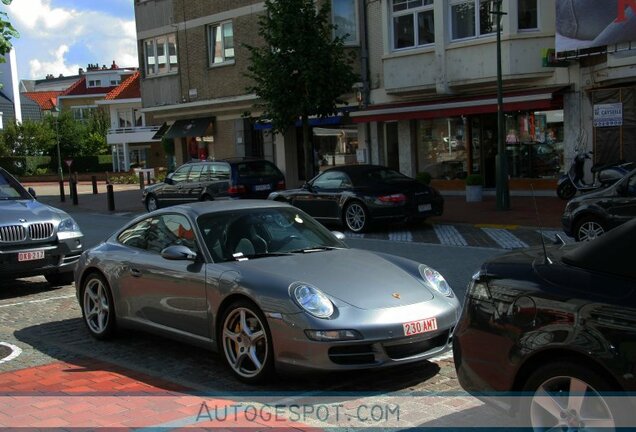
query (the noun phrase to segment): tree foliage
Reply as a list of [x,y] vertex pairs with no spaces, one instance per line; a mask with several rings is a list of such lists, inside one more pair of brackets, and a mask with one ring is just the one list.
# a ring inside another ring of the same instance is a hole
[[[19,34],[18,32],[12,25],[8,19],[8,16],[6,12],[0,12],[0,63],[5,62],[4,56],[9,53],[12,48],[12,44],[11,39],[18,38]],[[7,6],[11,4],[12,0],[2,0],[2,3]]]
[[309,140],[309,115],[323,117],[337,113],[339,104],[345,103],[342,96],[352,91],[352,86],[358,78],[352,68],[353,57],[346,54],[342,37],[333,37],[334,26],[330,22],[330,2],[326,1],[318,8],[314,0],[265,0],[266,13],[260,18],[258,32],[264,42],[262,46],[247,46],[252,56],[247,75],[253,80],[253,85],[247,89],[258,96],[260,100],[259,106],[263,111],[262,117],[271,122],[274,133],[283,133],[301,117],[303,125],[303,143],[306,178],[313,172],[313,153]]
[[20,156],[36,156],[47,155],[49,150],[55,143],[55,131],[50,128],[41,122],[26,120],[24,122],[18,123],[14,121],[7,124],[0,135],[1,146],[7,150],[7,155]]

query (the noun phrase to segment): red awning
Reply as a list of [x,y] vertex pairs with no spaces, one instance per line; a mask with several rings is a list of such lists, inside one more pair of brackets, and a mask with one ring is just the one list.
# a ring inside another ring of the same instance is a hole
[[[476,97],[459,97],[449,98],[432,102],[400,104],[374,106],[364,110],[350,113],[351,120],[356,123],[362,123],[376,121],[389,121],[419,119],[431,119],[493,113],[497,113],[497,95],[487,95]],[[559,92],[566,87],[556,87],[524,91],[510,92],[504,94],[504,112],[523,111],[554,110],[563,108],[563,97]]]

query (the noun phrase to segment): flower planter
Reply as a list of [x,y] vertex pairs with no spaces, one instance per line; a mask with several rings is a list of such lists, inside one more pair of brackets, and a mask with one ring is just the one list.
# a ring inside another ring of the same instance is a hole
[[466,202],[480,202],[482,201],[483,193],[483,187],[480,185],[467,185],[466,188]]

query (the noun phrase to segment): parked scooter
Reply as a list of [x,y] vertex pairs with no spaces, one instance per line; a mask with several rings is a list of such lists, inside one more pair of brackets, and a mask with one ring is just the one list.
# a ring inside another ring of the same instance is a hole
[[591,159],[592,152],[579,152],[574,159],[567,173],[560,178],[557,184],[557,194],[561,199],[568,200],[574,197],[578,190],[583,193],[610,186],[622,178],[634,168],[634,163],[630,162],[621,162],[609,164],[597,164],[591,167],[591,171],[593,175],[593,182],[590,184],[584,182],[584,167],[586,159]]

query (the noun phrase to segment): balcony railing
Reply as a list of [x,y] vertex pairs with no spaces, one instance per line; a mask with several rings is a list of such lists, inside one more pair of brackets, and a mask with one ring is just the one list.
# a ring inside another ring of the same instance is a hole
[[151,132],[155,132],[159,130],[161,126],[143,126],[139,127],[134,127],[116,128],[112,128],[108,130],[108,134],[123,134],[134,133]]

